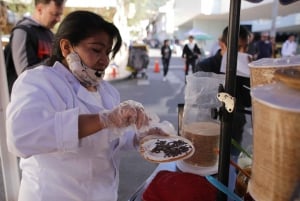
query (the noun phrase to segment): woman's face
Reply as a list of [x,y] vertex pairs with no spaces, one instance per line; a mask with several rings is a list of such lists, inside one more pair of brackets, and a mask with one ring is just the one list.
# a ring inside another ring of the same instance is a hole
[[110,61],[110,56],[112,48],[112,41],[108,34],[104,32],[101,32],[83,40],[77,45],[74,48],[84,64],[88,67],[93,69],[96,70],[104,71],[105,69],[108,65]]

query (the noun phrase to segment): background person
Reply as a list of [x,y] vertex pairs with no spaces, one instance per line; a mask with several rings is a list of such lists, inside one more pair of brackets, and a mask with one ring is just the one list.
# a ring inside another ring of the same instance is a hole
[[196,73],[197,71],[212,72],[218,74],[222,73],[220,71],[222,59],[222,57],[227,50],[226,44],[223,41],[221,36],[218,40],[218,47],[219,47],[215,54],[200,61],[196,64]]
[[163,81],[166,81],[166,77],[169,70],[169,65],[172,54],[172,49],[170,47],[170,41],[166,39],[165,41],[164,39],[163,46],[161,48],[161,56],[163,67]]
[[[238,43],[237,69],[236,76],[235,96],[236,100],[235,105],[235,110],[233,114],[232,125],[232,129],[233,133],[231,134],[231,138],[235,140],[239,144],[241,145],[243,139],[243,135],[247,121],[246,116],[246,109],[252,106],[251,102],[250,89],[249,91],[250,85],[250,70],[248,65],[252,60],[252,56],[247,53],[247,50],[249,42],[249,31],[244,27],[240,25],[240,29]],[[237,172],[232,166],[230,166],[229,181],[229,188],[234,189],[236,180]],[[232,161],[237,162],[240,152],[235,146],[231,145],[231,150],[230,152]],[[222,58],[222,60],[220,72],[227,73],[225,68],[227,62],[226,54],[226,52]],[[228,38],[228,27],[223,32],[222,40],[225,44],[227,50]]]
[[292,33],[291,35],[289,35],[287,40],[283,43],[281,51],[282,56],[285,57],[290,56],[294,56],[296,53],[297,47],[297,43],[295,41],[295,37]]
[[256,42],[258,41],[255,41],[255,37],[254,33],[250,32],[249,41],[249,43],[247,53],[251,55],[252,56],[252,60],[256,60],[257,59],[257,55],[258,49],[257,51],[257,46]]
[[[251,107],[250,86],[250,71],[248,65],[251,61],[252,57],[247,52],[249,40],[248,40],[250,32],[244,27],[240,25],[240,29],[238,43],[238,55],[237,62],[236,85],[236,89],[235,93],[236,97],[236,104],[235,106],[236,110],[234,114],[233,122],[233,129],[234,133],[232,135],[233,139],[235,139],[240,144],[242,140],[242,135],[244,131],[244,126],[246,123],[246,116],[244,112],[245,108]],[[223,32],[222,36],[222,40],[224,44],[223,47],[225,48],[223,57],[222,58],[220,72],[222,73],[226,73],[226,69],[227,57],[226,59],[227,51],[227,44],[228,28],[226,27]],[[238,156],[240,152],[233,146],[230,153],[234,156]]]
[[201,52],[197,44],[194,40],[194,38],[193,36],[189,36],[188,39],[188,43],[184,45],[182,53],[182,58],[186,59],[185,60],[185,75],[188,75],[189,69],[190,64],[192,68],[192,73],[196,72],[195,71],[196,62],[199,57],[201,54]]
[[[238,43],[238,52],[239,50],[237,61],[236,91],[236,106],[237,110],[234,116],[234,126],[233,130],[235,131],[232,136],[239,144],[242,140],[242,135],[244,131],[244,126],[246,123],[246,117],[244,111],[246,107],[251,107],[251,102],[250,91],[243,86],[250,88],[250,73],[248,63],[251,62],[251,55],[247,54],[247,49],[249,41],[248,39],[249,35],[249,31],[244,27],[240,25],[240,29]],[[227,46],[228,26],[223,31],[222,35],[219,40],[219,44],[221,48],[217,54],[211,57],[205,59],[198,63],[197,67],[197,71],[212,72],[219,74],[226,73],[226,58]],[[232,155],[238,156],[239,151],[234,147],[232,147]]]
[[86,11],[75,11],[66,16],[60,25],[55,36],[51,57],[47,60],[46,64],[25,71],[16,80],[6,112],[7,143],[9,151],[20,157],[20,164],[22,171],[22,178],[19,195],[19,201],[31,201],[36,200],[51,201],[56,200],[65,201],[82,200],[117,201],[119,178],[120,150],[136,148],[141,138],[156,131],[155,134],[164,134],[160,129],[148,130],[141,129],[150,124],[150,118],[141,104],[133,101],[127,101],[120,103],[120,94],[109,82],[102,80],[102,76],[110,61],[120,49],[122,41],[119,31],[113,24],[106,21],[97,14]]
[[268,58],[272,58],[273,54],[272,55],[273,51],[272,44],[270,40],[269,35],[267,32],[263,32],[262,34],[261,32],[261,39],[256,43],[257,51],[257,58],[255,59]]
[[[233,125],[231,137],[240,144],[241,144],[243,137],[244,129],[246,122],[246,117],[245,108],[251,107],[251,103],[250,90],[243,86],[250,88],[250,74],[248,64],[251,60],[251,55],[247,54],[247,49],[249,41],[249,31],[244,27],[240,25],[240,29],[238,43],[237,73],[236,78],[236,84],[235,93],[236,97],[235,110],[233,116]],[[222,35],[219,40],[220,49],[217,54],[211,57],[205,59],[198,63],[197,67],[197,71],[212,72],[220,74],[226,73],[226,62],[228,38],[228,26],[223,31]],[[236,178],[236,172],[231,166],[230,169],[229,187],[233,189],[235,184]],[[231,160],[236,162],[240,153],[238,149],[231,145]]]
[[[34,10],[31,17],[23,17],[16,25],[11,34],[10,42],[12,58],[12,65],[7,67],[8,81],[10,89],[13,83],[19,74],[29,67],[37,64],[49,57],[53,40],[53,34],[51,30],[60,20],[61,16],[63,12],[64,4],[65,0],[34,0],[35,5]],[[24,26],[25,28],[20,27]],[[8,62],[5,63],[8,65]]]

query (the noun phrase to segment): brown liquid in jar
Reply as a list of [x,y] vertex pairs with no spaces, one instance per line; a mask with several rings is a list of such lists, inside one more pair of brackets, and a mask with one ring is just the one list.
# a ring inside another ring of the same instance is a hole
[[218,123],[210,122],[193,122],[195,123],[185,124],[183,128],[183,137],[184,137],[192,142],[195,148],[195,153],[189,158],[182,161],[195,166],[208,167],[213,166],[217,163],[218,159],[218,155],[217,151],[219,148],[220,130],[220,126]]

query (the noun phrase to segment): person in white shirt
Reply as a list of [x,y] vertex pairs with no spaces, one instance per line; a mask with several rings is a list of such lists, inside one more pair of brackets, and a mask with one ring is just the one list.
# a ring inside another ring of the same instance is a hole
[[293,35],[289,35],[288,39],[284,42],[282,46],[281,53],[283,57],[292,56],[294,56],[296,53],[297,47],[297,43],[295,41],[295,36]]
[[114,57],[121,47],[122,41],[119,31],[113,24],[106,21],[100,16],[88,11],[74,11],[65,17],[59,27],[55,36],[51,55],[46,64],[27,70],[18,77],[12,88],[11,101],[7,107],[6,116],[7,143],[9,151],[20,158],[20,165],[22,172],[22,179],[19,194],[18,201],[117,201],[119,177],[120,151],[126,149],[136,149],[141,139],[152,133],[165,135],[159,128],[149,126],[152,117],[146,112],[141,104],[132,100],[120,102],[120,94],[110,83],[102,79],[105,70],[109,63],[110,59]]

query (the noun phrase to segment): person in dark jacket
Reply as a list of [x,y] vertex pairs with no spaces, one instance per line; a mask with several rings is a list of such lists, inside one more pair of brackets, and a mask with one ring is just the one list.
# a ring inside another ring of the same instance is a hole
[[188,75],[189,69],[190,64],[192,67],[192,71],[193,73],[197,71],[195,71],[196,62],[199,57],[201,54],[201,53],[200,49],[195,41],[193,36],[189,36],[188,39],[189,42],[186,44],[184,46],[182,53],[182,58],[186,59],[185,60],[185,75]]
[[210,57],[206,58],[202,60],[196,64],[196,72],[199,71],[209,72],[213,72],[217,74],[220,74],[220,69],[222,58],[222,51],[220,48],[216,53],[216,54]]
[[16,27],[20,26],[18,25],[26,26],[26,29],[22,28],[17,28],[13,29],[12,33],[11,44],[11,49],[14,66],[15,74],[15,79],[22,72],[27,69],[27,68],[40,63],[50,56],[50,54],[54,36],[51,30],[60,20],[62,15],[65,2],[65,0],[34,0],[35,6],[33,13],[31,17],[26,16],[17,23]]
[[161,48],[161,56],[163,67],[163,81],[166,81],[166,77],[169,70],[169,65],[172,54],[172,49],[170,47],[169,40],[165,39],[167,40],[164,40],[163,46]]
[[261,40],[260,40],[256,43],[257,51],[257,59],[266,58],[271,58],[272,56],[273,51],[272,48],[272,44],[269,38],[269,34],[267,32],[263,32],[262,34],[261,32]]

